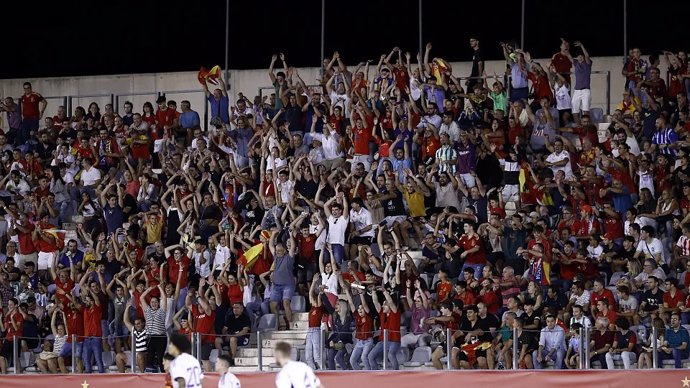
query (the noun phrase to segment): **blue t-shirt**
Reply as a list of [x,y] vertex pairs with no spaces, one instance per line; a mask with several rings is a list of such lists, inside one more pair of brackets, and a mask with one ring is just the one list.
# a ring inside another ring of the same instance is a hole
[[581,62],[577,61],[574,61],[575,83],[574,90],[590,89],[590,82],[592,65],[591,60],[589,64],[585,61]]
[[179,120],[181,126],[186,129],[189,128],[200,127],[200,118],[197,112],[190,110],[191,111],[181,113]]
[[671,328],[667,328],[665,331],[664,338],[668,342],[670,348],[675,348],[681,345],[683,342],[690,345],[690,337],[687,330],[682,326],[676,331]]
[[223,123],[228,124],[230,123],[229,110],[229,100],[227,96],[221,96],[220,100],[216,100],[213,95],[209,95],[207,99],[210,105],[211,111],[211,118],[219,117]]

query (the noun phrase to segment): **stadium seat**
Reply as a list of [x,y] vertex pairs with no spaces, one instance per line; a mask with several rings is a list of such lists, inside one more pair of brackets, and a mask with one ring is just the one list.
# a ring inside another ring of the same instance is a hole
[[259,331],[273,331],[278,329],[278,323],[277,318],[275,314],[267,314],[262,316],[261,315],[257,329]]
[[219,353],[218,349],[215,349],[215,348],[211,350],[209,357],[209,361],[211,364],[215,364],[218,358],[219,354]]
[[290,306],[293,312],[305,312],[306,310],[306,301],[304,296],[300,295],[294,295],[291,300],[291,302]]
[[399,364],[402,365],[407,362],[410,358],[410,350],[406,347],[401,347],[398,351],[396,355]]
[[413,353],[410,361],[403,363],[407,367],[418,367],[423,365],[431,360],[431,356],[432,352],[430,347],[426,346],[422,346],[415,349]]
[[105,368],[109,368],[110,366],[114,364],[114,352],[112,351],[103,351],[102,356],[103,363]]

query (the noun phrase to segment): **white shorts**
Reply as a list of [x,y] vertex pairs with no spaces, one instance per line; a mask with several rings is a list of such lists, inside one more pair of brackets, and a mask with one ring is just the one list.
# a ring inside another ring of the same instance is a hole
[[46,270],[52,268],[53,260],[53,252],[44,252],[40,251],[38,254],[38,258],[37,269],[40,270]]
[[371,157],[368,155],[354,155],[352,159],[350,160],[351,166],[351,171],[354,172],[358,163],[362,163],[364,166],[364,171],[367,172],[371,169]]
[[460,175],[467,189],[471,188],[476,186],[476,181],[473,175],[468,173],[464,173]]
[[387,228],[392,228],[395,223],[400,223],[404,222],[407,218],[406,216],[387,216],[381,221],[386,223]]
[[574,90],[572,100],[572,113],[577,114],[581,112],[581,111],[586,112],[590,112],[591,98],[591,93],[590,89],[581,89],[577,90]]

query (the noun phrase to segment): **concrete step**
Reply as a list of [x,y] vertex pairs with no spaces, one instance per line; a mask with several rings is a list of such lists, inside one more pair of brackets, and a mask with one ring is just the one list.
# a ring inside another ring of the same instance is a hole
[[306,340],[306,334],[307,334],[306,330],[289,330],[285,331],[274,331],[262,333],[262,340],[267,339],[279,340],[286,339],[302,339]]
[[[249,347],[245,348],[242,348],[238,349],[238,353],[239,351],[238,357],[258,357],[259,351],[260,350],[256,347],[247,348]],[[262,348],[262,356],[267,357],[271,357],[274,355],[273,350],[273,348]]]
[[306,339],[297,339],[291,338],[289,339],[267,339],[262,341],[262,345],[264,349],[269,348],[273,348],[277,342],[286,342],[294,346],[295,346],[299,345],[304,346]]
[[[296,312],[292,314],[292,320],[293,322],[298,321],[308,321],[309,313],[307,312]],[[284,321],[284,312],[280,312],[279,315],[279,323]]]
[[[235,357],[235,364],[238,366],[258,366],[258,357]],[[262,361],[263,365],[268,365],[273,364],[276,362],[274,357],[269,357],[263,356]]]

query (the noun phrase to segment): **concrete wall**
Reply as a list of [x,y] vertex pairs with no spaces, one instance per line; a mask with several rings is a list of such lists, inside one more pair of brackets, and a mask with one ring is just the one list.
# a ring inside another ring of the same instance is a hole
[[[185,99],[191,101],[193,109],[203,114],[204,97],[196,76],[196,71],[186,72],[114,75],[75,77],[63,77],[32,79],[10,79],[0,80],[0,96],[19,96],[22,92],[22,82],[28,81],[32,82],[34,90],[47,97],[66,96],[73,96],[71,107],[81,105],[86,108],[91,101],[97,101],[101,107],[111,100],[110,94],[120,95],[118,110],[122,109],[123,101],[130,100],[135,104],[135,111],[141,111],[142,104],[146,101],[155,101],[156,92],[167,92],[167,96],[178,101]],[[256,95],[260,87],[270,86],[270,80],[265,69],[259,70],[230,70],[230,96],[236,97],[238,92],[242,92],[250,98]],[[618,104],[625,80],[621,74],[622,57],[602,57],[594,58],[593,71],[611,71],[611,108]],[[592,104],[605,109],[607,88],[605,74],[592,74]],[[307,84],[315,84],[318,76],[318,68],[301,68],[300,74]],[[471,62],[452,63],[454,74],[465,75],[470,74]],[[500,73],[504,70],[504,61],[487,61],[487,74]],[[63,103],[63,98],[49,99],[48,113],[54,114],[57,106]],[[94,97],[76,97],[76,96],[99,95],[108,94],[108,96]],[[546,60],[538,60],[543,65]],[[143,94],[134,96],[126,94]],[[665,74],[664,67],[661,74]],[[175,93],[171,91],[183,91]]]

